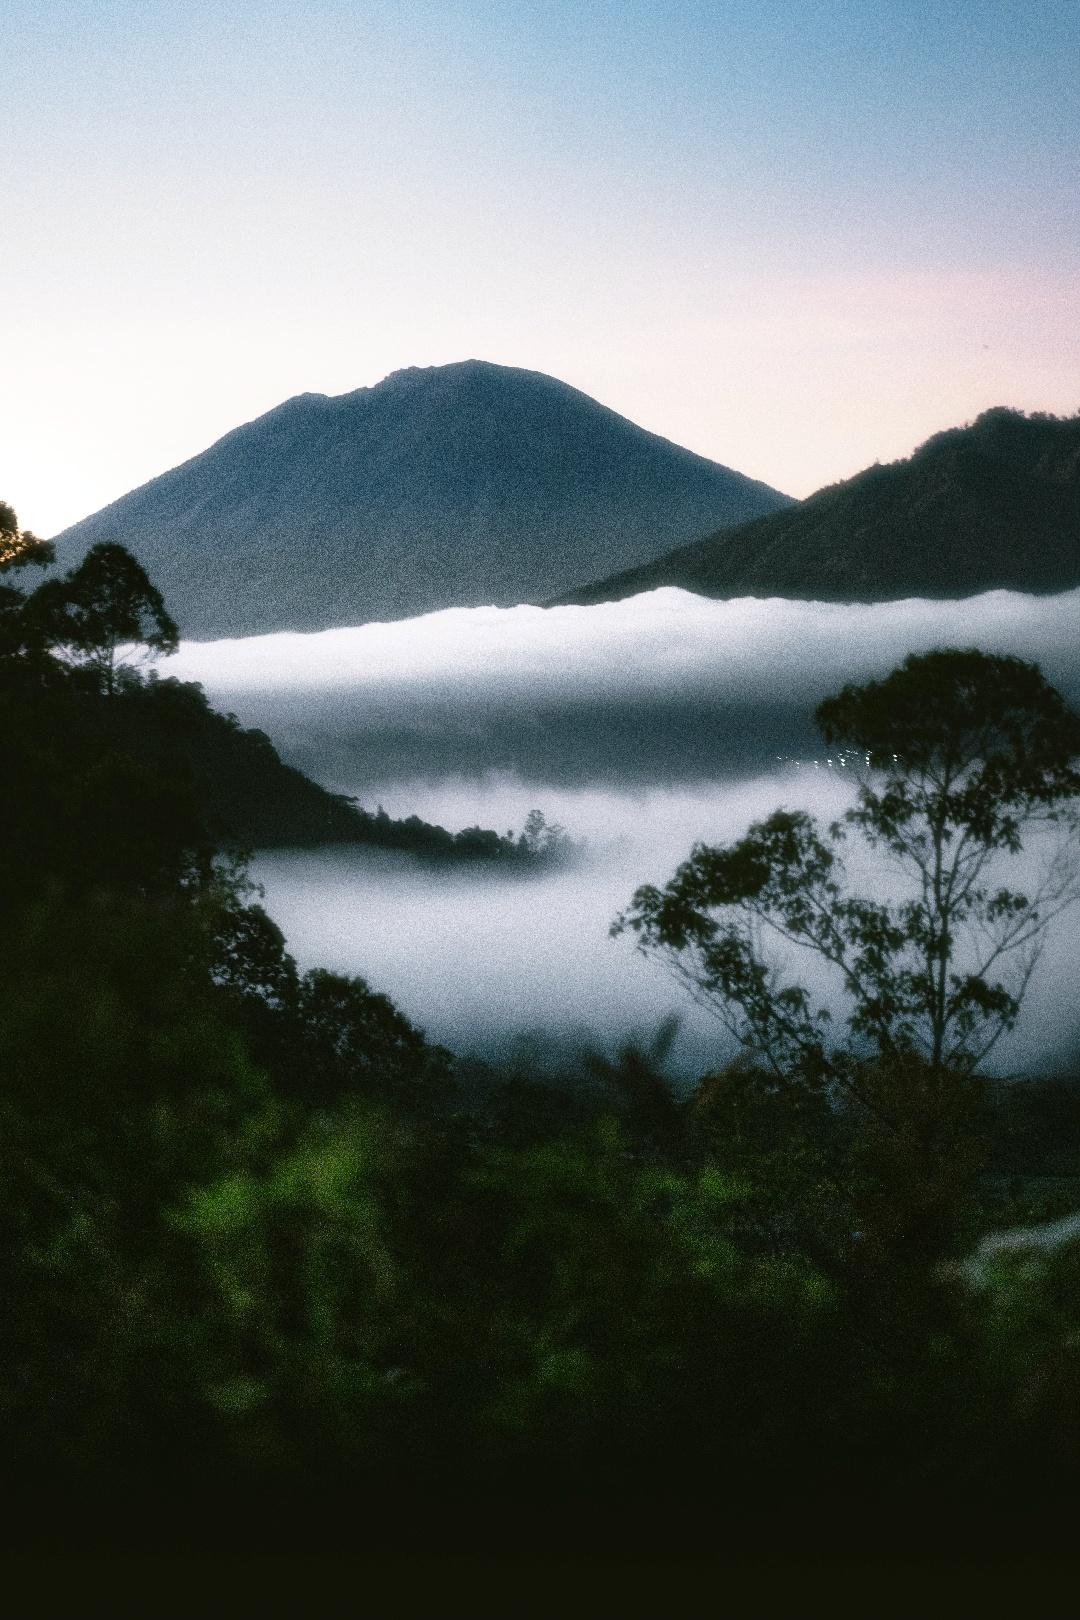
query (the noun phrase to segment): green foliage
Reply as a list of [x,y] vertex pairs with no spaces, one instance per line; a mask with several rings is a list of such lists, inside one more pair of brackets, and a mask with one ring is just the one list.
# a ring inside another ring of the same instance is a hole
[[665,1062],[680,1025],[677,1017],[668,1017],[661,1022],[647,1048],[632,1042],[621,1047],[612,1061],[595,1054],[586,1059],[586,1072],[603,1086],[609,1095],[620,1100],[623,1121],[633,1139],[637,1153],[671,1164],[683,1163],[687,1152],[685,1108],[676,1097],[664,1072]]
[[407,1399],[409,1388],[395,1368],[407,1316],[407,1296],[390,1226],[393,1181],[402,1175],[408,1144],[386,1115],[349,1111],[329,1129],[314,1122],[262,1170],[245,1169],[196,1188],[169,1218],[191,1257],[190,1303],[195,1317],[184,1348],[202,1402],[218,1416],[233,1454],[262,1468],[322,1457],[369,1462],[382,1424]]
[[973,1293],[976,1307],[983,1425],[980,1443],[1003,1472],[1038,1479],[1045,1491],[1074,1490],[1080,1451],[1080,1222],[1075,1214],[1058,1222],[990,1235],[961,1269]]
[[852,1233],[860,1228],[849,1169],[855,1118],[838,1114],[820,1088],[792,1084],[746,1058],[702,1079],[688,1103],[687,1133],[698,1160],[722,1175],[739,1194],[729,1210],[729,1231],[748,1252],[775,1257],[797,1254],[809,1257],[828,1274],[840,1275],[852,1256]]
[[[1039,1092],[985,1098],[968,1060],[966,1006],[987,1026],[1008,1010],[965,980],[954,988],[947,1062],[926,1049],[934,1005],[918,983],[928,917],[851,894],[843,881],[843,831],[883,853],[960,885],[972,917],[1007,929],[1031,915],[982,881],[978,850],[1011,855],[1032,818],[1060,815],[1071,787],[1072,719],[1027,666],[951,654],[824,706],[823,722],[841,742],[887,756],[843,828],[823,833],[800,814],[782,811],[728,851],[698,850],[669,887],[635,903],[668,949],[702,962],[765,1056],[707,1076],[685,1102],[662,1079],[671,1025],[651,1045],[590,1063],[591,1090],[536,1085],[529,1072],[464,1114],[451,1060],[363,980],[297,967],[220,828],[242,811],[246,768],[260,792],[284,770],[267,741],[210,712],[199,690],[122,673],[92,652],[75,668],[29,632],[31,598],[13,590],[0,601],[11,634],[0,649],[0,722],[11,780],[0,891],[5,970],[0,980],[0,1437],[11,1482],[75,1480],[83,1513],[109,1483],[134,1485],[156,1504],[164,1480],[235,1511],[270,1481],[298,1494],[329,1480],[358,1524],[355,1492],[432,1490],[440,1504],[473,1488],[551,1500],[575,1486],[611,1502],[673,1482],[727,1509],[749,1493],[794,1493],[996,1483],[1052,1464],[1055,1485],[1076,1484],[1077,1278],[1075,1218],[1048,1232],[988,1235],[1011,1171],[1072,1185],[1076,1105]],[[753,930],[769,916],[857,981],[847,1030],[838,1038],[802,989],[772,979]],[[533,857],[553,841],[538,815],[525,828]],[[979,1183],[986,1136],[992,1137],[993,1189]],[[325,811],[296,784],[296,816]]]
[[159,1326],[183,1308],[174,1293],[162,1211],[188,1184],[244,1161],[273,1124],[274,1104],[197,968],[199,938],[185,903],[99,893],[78,903],[71,896],[41,903],[6,930],[6,969],[0,988],[0,1222],[3,1228],[6,1351],[0,1383],[5,1445],[29,1466],[100,1467],[141,1449],[140,1431],[162,1442],[184,1410],[182,1397],[159,1341]]
[[[802,1259],[748,1256],[733,1235],[733,1213],[743,1194],[736,1183],[710,1169],[691,1175],[635,1162],[632,1144],[610,1117],[570,1135],[521,1148],[487,1150],[467,1177],[472,1276],[453,1309],[462,1329],[483,1332],[484,1358],[466,1389],[476,1411],[469,1427],[488,1458],[506,1463],[526,1456],[545,1466],[610,1471],[614,1480],[649,1457],[659,1468],[675,1465],[693,1474],[722,1433],[728,1461],[757,1469],[776,1440],[769,1396],[798,1368],[806,1397],[784,1405],[785,1443],[791,1462],[816,1426],[824,1356],[835,1299],[827,1284]],[[454,1349],[471,1360],[467,1342]]]

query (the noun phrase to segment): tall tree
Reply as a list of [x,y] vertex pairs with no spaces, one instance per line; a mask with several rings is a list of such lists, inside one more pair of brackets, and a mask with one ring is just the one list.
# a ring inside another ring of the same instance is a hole
[[163,599],[136,559],[123,546],[105,541],[92,547],[79,565],[61,580],[46,582],[33,596],[33,609],[50,643],[72,662],[95,670],[106,693],[113,694],[119,666],[127,660],[173,652],[178,644],[178,628],[166,610]]
[[[9,503],[0,501],[0,576],[9,576],[28,566],[48,567],[54,559],[54,549],[51,543],[41,540],[29,531],[20,528],[15,511]],[[4,577],[0,583],[0,657],[24,654],[33,640],[26,612],[27,593],[10,582],[10,577]]]
[[[920,1057],[935,1071],[973,1071],[1015,1021],[1050,921],[1076,897],[1080,721],[1034,665],[973,651],[946,650],[911,657],[885,680],[847,689],[820,705],[815,718],[826,741],[859,768],[859,799],[840,821],[823,830],[805,812],[780,809],[728,848],[696,847],[666,887],[644,886],[612,929],[634,933],[643,952],[658,955],[717,1012],[738,1040],[763,1056],[774,1070],[841,1078],[864,1058]],[[802,948],[832,969],[846,1029],[838,1036],[831,1011],[798,982],[788,982],[770,944]],[[881,874],[870,894],[855,892],[844,869],[844,845],[860,837]],[[1025,889],[1007,883],[1015,858],[1047,823],[1058,823],[1058,837],[1033,840]]]

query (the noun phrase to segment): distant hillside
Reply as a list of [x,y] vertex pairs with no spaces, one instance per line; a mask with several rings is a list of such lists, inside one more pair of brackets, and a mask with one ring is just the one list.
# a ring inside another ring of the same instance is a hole
[[909,459],[873,467],[780,512],[669,551],[647,564],[616,573],[557,598],[563,602],[592,603],[616,600],[664,586],[678,586],[711,597],[759,596],[869,602],[915,596],[952,599],[999,587],[1042,594],[1080,586],[1080,416],[1064,419],[997,408],[981,415],[971,426],[945,431],[931,438]]
[[175,778],[178,795],[190,794],[204,832],[213,845],[246,849],[348,843],[401,851],[438,861],[491,861],[527,865],[568,858],[574,852],[568,840],[535,810],[517,839],[478,827],[453,832],[414,816],[393,820],[381,808],[368,812],[350,799],[326,790],[299,771],[283,762],[266,733],[241,727],[235,718],[210,708],[199,684],[153,678],[143,684],[130,684],[116,701],[85,700],[79,720],[81,746],[94,748],[101,758],[120,756]]
[[57,565],[69,568],[95,541],[116,539],[136,554],[161,589],[185,636],[208,639],[289,629],[305,631],[411,616],[447,607],[538,602],[582,580],[642,562],[664,547],[789,505],[780,493],[649,433],[562,382],[538,373],[469,360],[455,365],[398,371],[376,386],[337,396],[302,394],[221,439],[209,449],[57,536]]

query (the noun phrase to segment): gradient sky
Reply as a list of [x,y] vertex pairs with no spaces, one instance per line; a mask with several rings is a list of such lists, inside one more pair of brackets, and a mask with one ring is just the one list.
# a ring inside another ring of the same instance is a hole
[[1070,413],[1080,408],[1080,6],[1077,0],[392,0],[161,4],[154,0],[7,0],[1,25],[0,173],[5,239],[0,271],[0,493],[38,533],[53,533],[298,391],[350,391],[401,367],[476,357],[552,372],[656,432],[800,496],[998,403]]

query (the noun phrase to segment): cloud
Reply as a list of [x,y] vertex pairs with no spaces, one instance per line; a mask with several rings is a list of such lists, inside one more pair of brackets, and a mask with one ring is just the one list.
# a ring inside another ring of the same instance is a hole
[[[408,622],[183,646],[162,672],[202,681],[215,702],[268,731],[286,756],[332,787],[448,826],[519,827],[533,804],[588,841],[593,858],[586,867],[524,884],[469,871],[438,875],[407,860],[344,850],[273,853],[256,862],[270,906],[302,961],[364,974],[436,1037],[462,1049],[496,1050],[533,1031],[611,1048],[632,1032],[644,1039],[670,1011],[685,1019],[673,1059],[676,1070],[690,1076],[730,1055],[730,1043],[713,1017],[607,928],[640,882],[665,882],[696,839],[726,843],[781,802],[832,819],[849,799],[853,783],[823,762],[800,769],[778,760],[820,753],[811,720],[814,704],[846,683],[884,675],[909,652],[957,644],[1034,659],[1071,698],[1080,697],[1080,592],[1042,599],[998,592],[961,602],[912,601],[857,607],[772,600],[710,601],[673,589],[593,608],[451,610]],[[1044,1068],[1072,1062],[1080,1035],[1072,990],[1078,918],[1069,917],[1056,930],[1016,1031],[998,1053],[1003,1068]],[[796,975],[815,981],[815,964],[802,961]]]
[[813,757],[813,707],[844,684],[886,675],[907,653],[943,646],[971,646],[1034,660],[1073,699],[1080,697],[1080,591],[1042,598],[999,591],[956,602],[912,600],[868,606],[750,598],[719,602],[665,588],[618,603],[590,607],[453,609],[412,620],[321,632],[184,644],[161,672],[202,681],[213,701],[271,732],[290,758],[337,786],[399,777],[507,769],[541,781],[691,781],[767,767],[779,756]]

